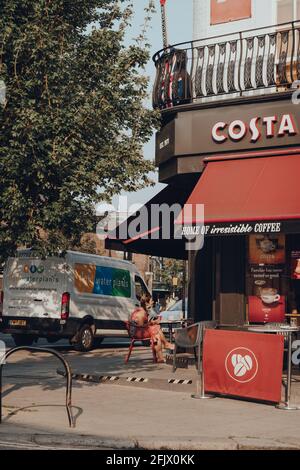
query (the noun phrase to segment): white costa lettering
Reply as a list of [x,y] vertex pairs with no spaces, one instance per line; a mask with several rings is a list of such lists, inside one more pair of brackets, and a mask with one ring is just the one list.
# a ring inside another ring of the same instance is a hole
[[296,126],[292,117],[290,114],[285,114],[287,115],[283,115],[280,125],[278,133],[279,136],[283,136],[285,134],[295,135],[297,133],[296,130]]
[[266,134],[267,138],[269,138],[274,137],[275,133],[275,124],[277,121],[277,116],[271,116],[263,118],[263,123],[266,124]]
[[249,128],[252,134],[251,142],[255,142],[260,138],[261,134],[257,126],[257,122],[261,119],[258,117],[254,117],[256,118],[251,119]]
[[217,122],[213,127],[212,132],[212,136],[215,141],[219,143],[221,143],[227,140],[227,137],[219,134],[219,131],[223,131],[226,127],[227,126],[226,123],[222,122]]
[[[247,130],[247,126],[246,125],[243,121],[239,120],[235,120],[229,125],[228,132],[229,137],[234,141],[238,141],[242,139],[246,134]],[[235,129],[239,129],[238,130],[236,133]]]
[[241,140],[249,134],[249,142],[256,143],[262,136],[263,129],[266,138],[282,137],[283,136],[296,136],[299,132],[295,120],[291,114],[284,114],[279,119],[276,115],[268,116],[262,118],[258,116],[251,119],[248,125],[241,120],[235,120],[230,123],[223,122],[219,122],[214,125],[212,129],[212,137],[215,142],[220,143],[224,143],[229,138],[231,141],[236,142]]

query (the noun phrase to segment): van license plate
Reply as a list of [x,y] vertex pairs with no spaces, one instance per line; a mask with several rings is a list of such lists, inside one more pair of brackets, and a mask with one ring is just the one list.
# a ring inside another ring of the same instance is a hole
[[11,326],[22,326],[22,327],[26,326],[26,320],[10,320],[9,323]]

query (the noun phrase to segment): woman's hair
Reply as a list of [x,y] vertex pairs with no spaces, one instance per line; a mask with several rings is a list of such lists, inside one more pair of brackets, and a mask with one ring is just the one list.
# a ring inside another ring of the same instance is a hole
[[148,293],[146,293],[142,295],[140,300],[141,306],[146,312],[148,309],[148,305],[146,305],[150,302],[151,298],[151,295]]

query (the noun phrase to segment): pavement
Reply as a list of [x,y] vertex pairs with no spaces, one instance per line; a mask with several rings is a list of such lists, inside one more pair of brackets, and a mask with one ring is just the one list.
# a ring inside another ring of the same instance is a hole
[[[164,364],[153,364],[150,348],[136,347],[128,364],[124,364],[124,358],[129,342],[104,343],[100,348],[88,353],[75,352],[65,343],[59,343],[56,347],[69,362],[74,373],[105,377],[101,382],[73,381],[72,407],[76,422],[76,428],[69,428],[65,406],[65,378],[56,373],[61,366],[57,359],[43,353],[19,352],[9,358],[9,362],[4,366],[3,420],[0,426],[0,449],[113,449],[230,450],[255,449],[300,449],[299,430],[300,411],[281,411],[271,405],[226,398],[217,398],[210,400],[197,400],[190,397],[196,391],[197,377],[195,368],[179,369],[173,375],[171,366]],[[300,405],[300,374],[295,368],[292,389],[292,402]],[[9,337],[7,347],[13,346]],[[45,341],[40,344],[49,347]]]

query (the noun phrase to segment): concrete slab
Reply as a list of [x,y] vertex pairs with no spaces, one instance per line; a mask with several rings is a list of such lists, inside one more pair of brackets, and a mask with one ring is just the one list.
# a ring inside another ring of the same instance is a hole
[[[123,364],[126,348],[103,348],[87,354],[79,354],[63,346],[63,353],[70,363],[74,371],[91,374],[108,375],[117,375],[122,378],[117,385],[111,382],[97,383],[74,382],[73,397],[73,411],[76,416],[76,429],[69,429],[65,407],[65,379],[57,375],[56,370],[59,364],[56,360],[43,354],[20,353],[10,358],[10,362],[5,368],[3,410],[3,422],[0,426],[0,447],[7,437],[11,437],[9,445],[13,445],[15,439],[25,444],[32,442],[37,446],[58,446],[95,448],[202,449],[299,449],[299,427],[300,411],[288,412],[277,410],[275,406],[225,398],[218,398],[208,401],[194,400],[190,397],[197,379],[196,368],[178,369],[174,375],[169,365],[151,363],[151,352],[149,348],[137,348],[128,365]],[[300,378],[297,368],[294,372],[292,400],[300,404]],[[126,377],[131,375],[150,379],[146,384],[127,382]],[[191,379],[193,384],[184,385],[168,384],[170,378]]]

